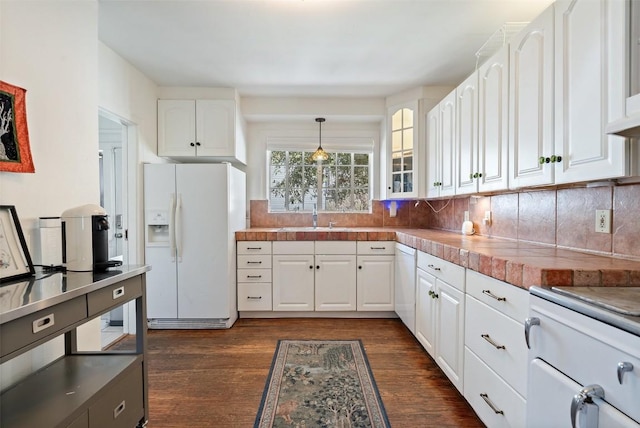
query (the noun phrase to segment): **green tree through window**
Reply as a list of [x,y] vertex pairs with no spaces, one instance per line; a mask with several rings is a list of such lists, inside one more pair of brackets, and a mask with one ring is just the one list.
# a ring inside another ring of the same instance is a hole
[[270,152],[269,171],[269,192],[270,208],[272,212],[285,211],[311,211],[315,203],[320,211],[369,211],[370,203],[370,153],[329,152],[329,159],[321,163],[314,162],[311,158],[313,151],[297,151],[275,150]]

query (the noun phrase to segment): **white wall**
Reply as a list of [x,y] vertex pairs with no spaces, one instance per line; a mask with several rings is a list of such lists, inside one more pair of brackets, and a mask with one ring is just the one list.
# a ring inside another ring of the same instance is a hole
[[[92,0],[42,1],[2,0],[0,4],[0,80],[25,88],[28,128],[35,169],[34,174],[0,172],[0,204],[15,205],[28,239],[32,236],[37,218],[41,216],[58,216],[67,208],[89,203],[99,203],[97,55],[97,2]],[[62,340],[55,340],[0,366],[0,386],[4,387],[25,374],[41,366],[62,352]]]
[[142,263],[144,259],[143,200],[143,172],[142,163],[165,162],[156,156],[157,136],[157,108],[158,88],[156,84],[107,46],[98,41],[98,102],[100,110],[126,122],[129,127],[129,141],[128,162],[131,166],[128,172],[128,202],[130,218],[128,218],[130,263]]

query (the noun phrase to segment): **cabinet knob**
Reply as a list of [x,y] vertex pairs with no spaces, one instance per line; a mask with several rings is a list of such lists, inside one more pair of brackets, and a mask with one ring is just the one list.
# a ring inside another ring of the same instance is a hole
[[190,145],[191,147],[195,147],[195,143],[191,142]]
[[358,270],[359,268],[361,271],[362,267],[363,266],[358,266]]
[[198,142],[196,142],[196,146],[200,146],[202,145]]
[[320,269],[320,266],[318,265],[317,264],[316,269]]
[[309,268],[312,269],[313,269],[313,265],[310,265]]
[[554,155],[552,157],[551,155],[550,161],[553,163],[557,162],[558,163],[562,161],[562,156],[558,156]]

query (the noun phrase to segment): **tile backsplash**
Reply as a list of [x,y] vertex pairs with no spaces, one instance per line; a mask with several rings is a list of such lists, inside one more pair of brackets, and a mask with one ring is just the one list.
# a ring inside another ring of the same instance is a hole
[[[390,227],[429,228],[460,232],[465,211],[469,211],[476,233],[486,236],[518,240],[640,260],[640,183],[608,187],[574,188],[526,191],[478,197],[465,197],[427,201],[422,200],[416,205],[416,200],[397,201],[397,216],[389,217],[389,201],[373,200],[371,213],[318,213],[318,226],[328,226],[330,220],[340,227]],[[267,200],[252,200],[250,204],[250,227],[312,226],[311,213],[269,213]],[[595,232],[595,210],[612,210],[611,234]],[[486,211],[491,211],[491,222],[486,225],[483,221]]]

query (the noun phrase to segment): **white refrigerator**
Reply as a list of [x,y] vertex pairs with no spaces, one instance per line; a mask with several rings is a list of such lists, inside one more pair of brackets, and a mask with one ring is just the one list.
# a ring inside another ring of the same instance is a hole
[[149,328],[185,329],[230,328],[238,317],[236,298],[236,266],[235,231],[246,228],[246,180],[245,173],[228,164],[144,164],[145,262],[153,268],[147,274],[147,315]]

